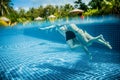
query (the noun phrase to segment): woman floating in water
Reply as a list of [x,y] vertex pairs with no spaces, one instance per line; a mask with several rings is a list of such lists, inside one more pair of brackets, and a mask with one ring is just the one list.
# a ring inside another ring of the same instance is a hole
[[111,44],[110,46],[109,42],[105,41],[105,39],[104,39],[102,34],[98,35],[100,36],[94,37],[92,36],[85,31],[84,31],[76,26],[75,24],[70,24],[70,27],[73,32],[76,33],[77,36],[81,43],[82,43],[87,46],[93,45],[91,44],[94,42],[96,42],[104,45],[111,49],[112,49]]
[[92,58],[91,53],[89,52],[87,47],[91,45],[92,45],[93,42],[96,42],[104,45],[111,49],[113,48],[111,46],[108,41],[107,43],[103,37],[103,35],[100,35],[96,37],[94,37],[89,34],[85,31],[84,31],[76,26],[75,24],[70,24],[69,29],[66,25],[60,26],[61,25],[58,26],[54,25],[44,28],[39,28],[42,30],[51,29],[56,27],[59,32],[66,38],[66,42],[70,47],[70,48],[74,49],[73,48],[79,47],[83,48],[83,49],[90,57],[91,60]]

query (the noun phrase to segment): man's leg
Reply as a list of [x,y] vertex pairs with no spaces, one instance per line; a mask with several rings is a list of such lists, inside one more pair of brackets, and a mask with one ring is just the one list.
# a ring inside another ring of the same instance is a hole
[[66,40],[67,44],[71,47],[69,48],[73,48],[72,49],[77,47],[81,47],[81,44],[77,41],[79,40],[74,39],[71,39],[67,41]]
[[86,46],[83,46],[83,48],[87,55],[89,55],[89,56],[92,61],[92,56],[90,52],[88,50]]

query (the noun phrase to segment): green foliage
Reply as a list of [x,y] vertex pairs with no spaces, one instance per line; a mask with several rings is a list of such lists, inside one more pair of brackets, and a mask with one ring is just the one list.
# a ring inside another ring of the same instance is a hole
[[[80,9],[84,10],[86,12],[82,15],[89,16],[93,16],[102,15],[113,14],[113,15],[115,14],[120,15],[120,0],[91,0],[87,6],[85,3],[82,3],[82,0],[77,0],[73,3],[75,3],[75,6],[73,7],[74,6],[69,4],[58,6],[48,5],[44,7],[42,6],[37,7],[39,8],[31,8],[27,11],[23,10],[25,9],[19,8],[19,11],[15,11],[12,6],[14,5],[11,2],[11,0],[0,0],[0,16],[5,16],[9,18],[13,23],[17,21],[18,22],[32,21],[33,20],[37,17],[41,17],[45,19],[48,19],[48,16],[51,15],[55,15],[57,19],[60,18],[65,18],[72,17],[74,16],[75,17],[79,15],[75,14],[70,14],[69,12],[74,9],[74,7]],[[89,5],[89,9],[88,7]]]
[[101,9],[101,4],[103,0],[91,0],[88,5],[93,9]]
[[100,14],[98,10],[99,9],[89,9],[82,15],[87,16],[96,16]]
[[112,13],[113,14],[118,14],[120,17],[120,0],[112,0],[111,3],[113,4]]
[[0,0],[0,16],[5,16],[10,14],[12,7],[12,5],[11,0]]
[[[120,0],[91,0],[91,2],[89,2],[89,7],[90,5],[91,9],[95,10],[93,9],[98,9],[98,13],[95,14],[98,15],[96,14],[100,15],[103,15],[114,14],[112,15],[117,14],[119,15],[120,13]],[[87,10],[87,12],[88,12],[88,11]]]
[[48,5],[45,7],[41,6],[38,8],[37,9],[33,8],[29,9],[30,10],[26,12],[25,15],[26,17],[30,17],[34,19],[34,18],[39,17],[41,17],[47,19],[47,17],[51,15],[55,15],[57,18],[61,18],[64,17],[69,16],[69,11],[73,9],[73,6],[69,4],[67,4],[63,6],[58,6]]
[[74,2],[75,4],[75,8],[81,9],[85,11],[87,11],[88,7],[85,3],[82,3],[82,0],[78,0]]
[[28,20],[25,18],[18,18],[17,21],[21,23],[23,23],[24,22]]

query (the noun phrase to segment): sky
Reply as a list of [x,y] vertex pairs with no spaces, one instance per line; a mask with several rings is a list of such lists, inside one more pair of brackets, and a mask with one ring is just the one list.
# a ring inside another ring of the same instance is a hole
[[[51,5],[61,5],[68,4],[68,3],[72,5],[73,5],[76,0],[11,0],[14,5],[13,6],[14,9],[17,10],[20,8],[22,8],[26,10],[29,10],[29,8],[34,7],[36,8],[40,6],[40,5],[45,6],[50,4]],[[84,3],[89,4],[87,3],[91,0],[82,0]]]

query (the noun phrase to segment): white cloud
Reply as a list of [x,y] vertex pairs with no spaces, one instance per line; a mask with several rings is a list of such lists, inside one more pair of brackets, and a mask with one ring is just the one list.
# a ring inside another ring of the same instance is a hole
[[29,9],[29,7],[24,7],[22,8],[26,10],[24,11],[28,11]]
[[17,7],[13,8],[17,11],[20,9]]
[[87,4],[92,0],[82,0],[82,3],[83,1],[86,5]]
[[23,7],[25,6],[21,7],[15,7],[14,9],[17,11],[19,11],[20,8],[24,9],[26,11],[30,10],[29,9],[29,7]]

